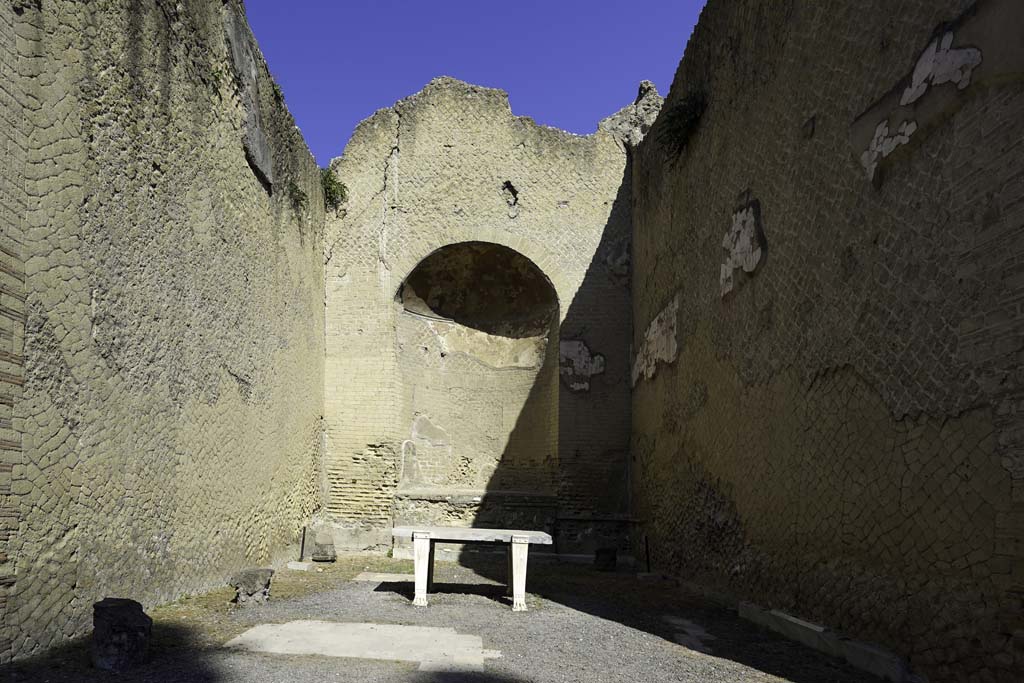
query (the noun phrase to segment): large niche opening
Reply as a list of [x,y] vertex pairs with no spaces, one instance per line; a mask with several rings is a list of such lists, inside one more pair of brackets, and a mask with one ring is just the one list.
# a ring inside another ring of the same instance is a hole
[[444,247],[423,260],[408,277],[401,287],[399,298],[406,311],[451,322],[492,335],[513,338],[533,337],[547,334],[553,316],[558,310],[557,296],[549,280],[532,261],[516,251],[500,245],[480,242],[467,242]]
[[395,509],[395,524],[450,524],[544,528],[550,525],[556,510],[558,407],[558,297],[548,277],[529,259],[508,247],[484,242],[467,242],[445,246],[422,260],[401,285],[395,300],[401,305],[396,332],[403,401],[402,419],[409,434],[404,444]]

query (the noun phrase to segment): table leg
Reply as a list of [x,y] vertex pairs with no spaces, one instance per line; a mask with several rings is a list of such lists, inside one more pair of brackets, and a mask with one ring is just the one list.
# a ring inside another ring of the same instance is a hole
[[511,542],[506,547],[507,571],[506,579],[507,579],[506,591],[505,595],[511,597],[513,594],[513,555]]
[[428,574],[430,570],[432,544],[429,533],[425,532],[413,532],[415,588],[415,596],[413,602],[414,606],[427,607],[427,599]]
[[434,576],[435,554],[436,541],[430,539],[429,546],[429,553],[427,575],[427,584],[426,589],[428,593],[434,592]]
[[511,545],[512,565],[513,611],[527,611],[525,598],[526,576],[529,545],[529,536],[513,536]]

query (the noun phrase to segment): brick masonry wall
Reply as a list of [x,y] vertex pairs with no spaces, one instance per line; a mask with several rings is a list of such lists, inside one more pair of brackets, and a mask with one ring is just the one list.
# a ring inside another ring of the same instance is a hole
[[[1,567],[18,578],[7,594],[5,629],[14,657],[26,656],[89,630],[92,602],[106,596],[130,597],[149,605],[222,584],[238,568],[293,559],[300,529],[319,504],[323,367],[322,193],[318,169],[280,98],[236,2],[153,2],[27,3],[14,21],[27,97],[12,113],[26,117],[25,166],[19,173],[26,191],[21,246],[12,239],[11,183],[6,162],[0,174],[4,299],[24,300],[24,315],[2,316],[4,368],[24,368],[24,390],[13,398],[13,425],[22,438],[23,454],[3,452],[13,482],[3,494],[4,524],[16,522]],[[10,88],[8,55],[0,51],[0,88]],[[9,31],[9,2],[0,7],[0,32]],[[12,114],[10,93],[3,90],[0,118]],[[6,381],[0,392],[8,416],[11,392]]]
[[19,398],[24,379],[23,354],[25,306],[22,229],[26,206],[24,171],[27,104],[20,77],[22,34],[28,29],[10,3],[1,3],[0,8],[0,155],[5,160],[0,169],[0,662],[11,656],[13,634],[9,628],[7,615],[10,593],[14,585],[14,564],[10,549],[20,516],[12,488],[13,469],[22,464],[21,425],[15,422],[14,405]]
[[1024,679],[1024,644],[1020,628],[1024,587],[1024,423],[1021,416],[1024,350],[1024,152],[1024,46],[1020,42],[1021,5],[1004,0],[880,3],[710,0],[687,47],[661,115],[637,153],[634,170],[634,341],[637,381],[633,396],[632,476],[635,512],[643,522],[633,542],[649,541],[655,569],[702,581],[744,599],[778,608],[900,652],[933,681],[1014,681]]
[[[561,339],[579,341],[604,358],[604,370],[578,389],[558,388],[558,409],[538,410],[540,433],[557,424],[559,442],[554,457],[566,510],[591,517],[598,503],[623,517],[629,405],[628,362],[629,295],[628,284],[629,201],[621,194],[628,154],[620,138],[605,128],[588,137],[573,136],[512,115],[505,93],[444,78],[432,81],[423,91],[375,115],[358,126],[342,157],[331,165],[350,190],[350,199],[342,214],[328,220],[326,247],[326,304],[325,468],[329,482],[328,512],[339,529],[337,542],[348,547],[388,546],[403,443],[411,437],[415,413],[444,416],[460,398],[493,403],[479,408],[497,414],[503,397],[486,372],[457,373],[460,360],[444,361],[453,384],[433,381],[433,393],[419,392],[413,405],[408,398],[414,379],[413,343],[400,348],[398,288],[420,261],[441,247],[467,241],[491,242],[516,250],[534,263],[551,282],[559,298]],[[485,437],[506,444],[516,425],[510,414]],[[584,469],[603,479],[597,488],[567,483]],[[622,488],[606,500],[610,480]],[[507,181],[518,190],[515,198],[504,189]],[[455,443],[453,453],[472,444]]]
[[486,354],[507,340],[478,333],[480,339],[441,341],[437,323],[403,313],[398,320],[399,368],[403,389],[401,421],[411,427],[403,443],[403,482],[408,488],[525,491],[554,493],[557,476],[557,412],[552,395],[557,392],[557,353],[541,340],[536,363],[523,367],[497,362]]

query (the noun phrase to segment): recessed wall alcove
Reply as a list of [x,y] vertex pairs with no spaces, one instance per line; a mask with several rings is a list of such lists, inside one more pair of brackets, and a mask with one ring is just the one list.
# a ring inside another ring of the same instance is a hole
[[396,305],[401,306],[396,329],[397,356],[401,381],[401,425],[408,425],[407,439],[403,440],[394,524],[455,524],[460,525],[550,527],[557,512],[558,446],[558,297],[548,278],[532,261],[510,248],[486,242],[464,242],[445,246],[420,261],[396,292]]

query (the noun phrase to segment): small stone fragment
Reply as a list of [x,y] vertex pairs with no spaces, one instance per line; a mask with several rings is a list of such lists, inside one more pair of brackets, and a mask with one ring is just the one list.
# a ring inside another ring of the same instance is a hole
[[234,575],[228,583],[236,589],[236,595],[233,602],[240,604],[251,603],[262,603],[269,600],[271,584],[271,579],[275,571],[269,568],[246,569]]
[[311,559],[315,562],[332,562],[336,561],[336,553],[331,534],[325,530],[321,530],[316,533],[311,554]]
[[124,672],[142,663],[145,659],[152,630],[152,619],[145,614],[140,603],[130,599],[107,597],[93,605],[94,628],[91,646],[91,661],[96,668],[116,672]]

